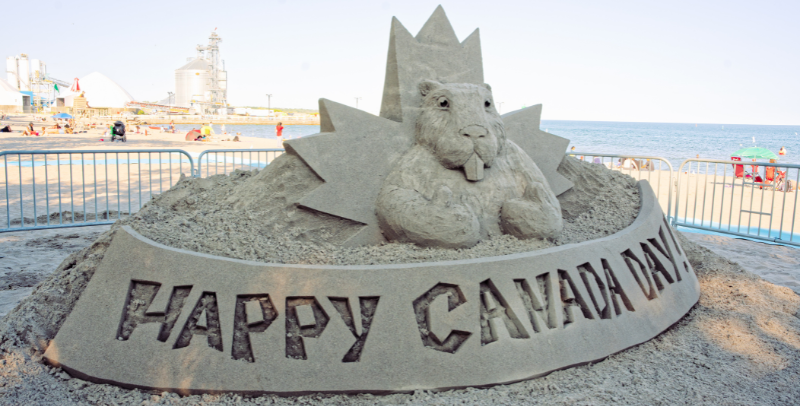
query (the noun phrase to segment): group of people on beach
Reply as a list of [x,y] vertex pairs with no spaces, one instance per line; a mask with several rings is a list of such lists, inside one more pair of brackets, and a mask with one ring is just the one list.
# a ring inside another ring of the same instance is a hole
[[[203,123],[200,129],[191,131],[187,134],[186,141],[195,141],[206,142],[211,141],[213,137],[218,135],[213,131],[213,123]],[[283,136],[282,132],[284,128],[281,121],[276,126],[276,135],[279,139]],[[228,135],[225,129],[225,125],[222,123],[221,128],[222,134],[218,134],[223,137],[223,141],[228,140],[226,137]],[[240,142],[241,133],[237,132],[235,137],[230,141],[236,142]],[[175,131],[174,123],[170,123],[170,128],[174,134]]]

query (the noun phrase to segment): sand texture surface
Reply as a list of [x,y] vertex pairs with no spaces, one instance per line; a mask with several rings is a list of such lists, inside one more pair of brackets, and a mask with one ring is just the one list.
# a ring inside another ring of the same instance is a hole
[[0,317],[4,316],[16,306],[18,302],[28,296],[38,284],[47,278],[67,256],[83,249],[97,239],[99,235],[108,230],[110,225],[79,228],[13,232],[0,234]]
[[328,215],[303,209],[296,204],[299,199],[322,183],[298,157],[286,153],[260,172],[237,172],[230,176],[214,176],[202,179],[183,179],[172,189],[157,197],[126,222],[144,236],[169,246],[226,257],[276,263],[320,264],[375,264],[421,262],[473,258],[517,253],[594,239],[615,233],[631,224],[639,211],[638,189],[631,178],[620,173],[572,159],[566,161],[559,170],[577,185],[560,197],[565,223],[563,234],[555,240],[519,240],[511,236],[502,236],[484,241],[469,249],[422,248],[412,244],[390,244],[351,248],[338,245],[358,230],[359,224]]
[[[11,345],[8,328],[9,318],[21,316],[13,314],[2,321],[4,353],[0,362],[0,398],[4,404],[50,405],[127,404],[145,405],[280,404],[303,404],[307,403],[369,405],[416,404],[527,404],[586,405],[609,404],[787,405],[798,404],[800,388],[797,384],[800,373],[800,297],[789,289],[771,284],[734,263],[678,235],[701,282],[701,299],[693,310],[671,329],[651,341],[610,357],[602,362],[563,370],[538,379],[483,389],[471,388],[434,393],[419,391],[412,394],[372,395],[334,395],[324,394],[296,397],[265,396],[249,398],[234,394],[208,395],[182,397],[170,393],[154,394],[85,382],[41,363],[41,353],[28,346]],[[18,310],[47,306],[39,301],[22,305]],[[62,268],[54,273],[53,279],[64,278],[68,271]],[[48,281],[37,289],[47,290]]]
[[749,271],[761,276],[765,280],[780,286],[785,286],[800,294],[800,249],[796,248],[722,236],[693,233],[685,233],[686,238],[708,249],[725,258],[733,260]]

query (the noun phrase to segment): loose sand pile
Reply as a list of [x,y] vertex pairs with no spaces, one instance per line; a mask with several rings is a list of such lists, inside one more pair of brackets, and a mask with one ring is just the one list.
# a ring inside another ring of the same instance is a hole
[[312,264],[376,264],[422,262],[485,257],[523,252],[598,238],[615,233],[631,224],[639,211],[638,189],[632,178],[600,166],[569,158],[561,165],[560,172],[575,183],[575,187],[559,197],[565,222],[564,233],[556,240],[519,240],[509,235],[487,240],[470,249],[421,248],[412,244],[395,244],[350,248],[339,245],[359,230],[360,224],[298,207],[297,201],[323,183],[296,155],[284,154],[260,172],[237,172],[229,176],[217,176],[201,179],[184,178],[170,190],[147,204],[127,223],[144,236],[166,245],[187,250],[232,258],[277,263]]
[[[26,347],[7,346],[0,362],[0,397],[5,404],[50,405],[104,404],[169,405],[254,404],[304,404],[308,403],[370,405],[415,404],[645,404],[694,404],[787,405],[800,403],[800,308],[800,297],[787,288],[771,284],[680,236],[681,243],[699,277],[701,288],[700,301],[685,318],[663,334],[648,342],[610,357],[599,363],[559,371],[542,378],[484,389],[471,388],[434,393],[421,391],[415,393],[382,396],[366,395],[313,395],[297,397],[264,396],[251,398],[230,394],[181,397],[175,394],[154,394],[122,389],[109,385],[98,385],[72,378],[62,371],[49,368],[41,362],[41,353]],[[35,293],[47,288],[49,282],[76,273],[61,268]],[[32,297],[9,318],[19,317],[20,310],[30,308]],[[95,243],[87,252],[97,249]]]
[[[682,237],[681,242],[701,282],[701,302],[677,325],[653,340],[597,363],[554,373],[544,378],[490,388],[381,396],[363,395],[317,395],[289,398],[270,396],[247,398],[235,395],[206,395],[181,398],[173,393],[158,395],[87,383],[44,365],[40,357],[81,294],[105,252],[116,225],[85,249],[71,255],[0,323],[0,346],[4,352],[0,361],[0,394],[8,404],[271,404],[314,403],[349,404],[495,404],[504,403],[593,404],[621,403],[626,404],[791,404],[800,399],[800,297],[787,288],[773,285]],[[617,232],[632,222],[640,206],[636,188],[630,178],[602,167],[573,160],[566,161],[559,170],[577,185],[560,197],[566,226],[563,236],[555,241],[519,241],[510,237],[494,238],[468,250],[422,249],[408,244],[386,244],[376,247],[346,248],[336,245],[356,231],[357,224],[297,207],[297,200],[322,182],[299,159],[287,154],[259,173],[239,173],[205,179],[185,179],[142,209],[129,223],[145,236],[171,246],[228,257],[288,263],[348,264],[416,262],[508,254],[596,238]]]

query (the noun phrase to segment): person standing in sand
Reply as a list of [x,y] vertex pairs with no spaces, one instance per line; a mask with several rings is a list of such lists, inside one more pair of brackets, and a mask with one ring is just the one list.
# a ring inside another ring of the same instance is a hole
[[284,128],[282,125],[282,122],[278,122],[277,126],[276,127],[276,136],[278,137],[282,137],[282,132]]

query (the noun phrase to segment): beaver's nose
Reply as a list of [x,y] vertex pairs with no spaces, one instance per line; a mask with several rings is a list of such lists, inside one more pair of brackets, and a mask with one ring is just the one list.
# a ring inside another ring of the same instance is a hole
[[489,133],[484,127],[477,125],[471,125],[464,128],[460,131],[461,135],[466,136],[473,139],[476,139],[484,137]]

